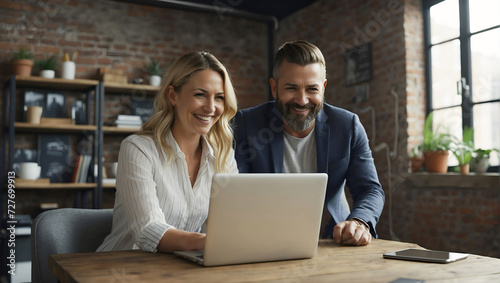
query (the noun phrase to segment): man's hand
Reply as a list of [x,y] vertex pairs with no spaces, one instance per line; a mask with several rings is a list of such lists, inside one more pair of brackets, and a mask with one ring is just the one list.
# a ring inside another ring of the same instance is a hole
[[368,228],[361,222],[354,219],[350,219],[337,224],[334,228],[333,237],[336,242],[340,244],[347,245],[364,246],[370,244],[372,238]]

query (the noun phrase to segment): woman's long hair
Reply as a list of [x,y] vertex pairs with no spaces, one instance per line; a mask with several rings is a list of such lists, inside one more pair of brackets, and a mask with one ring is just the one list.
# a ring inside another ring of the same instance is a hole
[[237,106],[236,95],[228,72],[224,66],[211,54],[203,51],[186,53],[177,59],[163,78],[160,91],[156,95],[154,103],[155,112],[147,122],[143,124],[142,129],[138,134],[152,136],[161,146],[169,156],[169,161],[173,159],[172,149],[166,142],[166,138],[171,129],[175,119],[175,109],[168,98],[167,93],[167,87],[172,85],[175,91],[179,92],[181,88],[191,77],[195,72],[203,70],[210,69],[220,74],[223,79],[224,87],[224,111],[218,120],[207,133],[206,137],[210,145],[214,151],[215,161],[215,172],[219,173],[226,172],[230,170],[228,159],[233,158],[230,154],[233,140],[233,134],[230,125],[230,121],[237,112]]

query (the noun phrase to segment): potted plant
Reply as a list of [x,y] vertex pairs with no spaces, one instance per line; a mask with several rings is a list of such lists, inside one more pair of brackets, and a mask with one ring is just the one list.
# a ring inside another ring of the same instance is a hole
[[31,71],[34,63],[33,59],[34,57],[30,50],[21,47],[18,51],[14,53],[12,59],[11,64],[13,72],[16,76],[29,76],[31,75]]
[[57,68],[58,64],[57,57],[54,55],[44,60],[37,60],[35,63],[35,68],[40,71],[40,76],[46,78],[54,78],[55,76],[55,69]]
[[163,73],[163,70],[158,62],[151,58],[150,62],[145,64],[145,71],[150,75],[149,79],[150,85],[155,86],[159,86],[161,82],[161,77]]
[[489,166],[489,163],[490,153],[494,151],[497,152],[499,151],[496,149],[477,149],[473,152],[475,153],[475,157],[472,159],[471,163],[471,167],[472,167],[474,172],[477,173],[481,174],[486,172]]
[[428,172],[439,173],[445,173],[447,170],[447,166],[449,151],[451,143],[451,138],[449,134],[438,132],[442,125],[438,125],[435,133],[432,128],[433,118],[433,112],[430,112],[425,121],[424,128],[424,137],[423,146],[424,163],[426,168]]
[[469,174],[470,163],[472,159],[474,150],[473,141],[473,136],[474,132],[472,128],[464,127],[462,136],[462,140],[457,140],[452,143],[451,150],[454,155],[457,159],[459,163],[460,173],[463,174]]
[[420,171],[424,161],[424,159],[422,155],[422,145],[418,145],[418,146],[412,149],[410,156],[410,162],[411,172],[416,172]]

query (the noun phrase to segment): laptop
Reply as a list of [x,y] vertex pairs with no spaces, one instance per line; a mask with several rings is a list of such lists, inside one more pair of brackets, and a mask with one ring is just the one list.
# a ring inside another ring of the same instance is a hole
[[259,174],[215,174],[212,180],[211,194],[207,222],[205,249],[201,251],[177,251],[173,253],[205,266],[212,266],[296,259],[313,257],[317,249],[328,175],[323,173],[289,174],[257,173]]

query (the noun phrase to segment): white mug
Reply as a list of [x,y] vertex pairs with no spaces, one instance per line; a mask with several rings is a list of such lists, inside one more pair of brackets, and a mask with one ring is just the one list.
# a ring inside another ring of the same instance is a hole
[[36,180],[41,177],[40,176],[41,172],[41,167],[35,162],[21,162],[20,165],[19,170],[19,174],[20,178],[30,180]]

